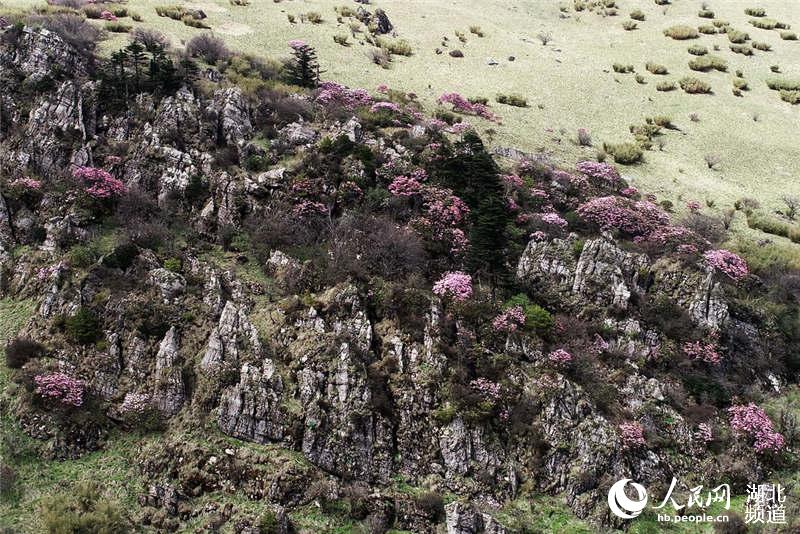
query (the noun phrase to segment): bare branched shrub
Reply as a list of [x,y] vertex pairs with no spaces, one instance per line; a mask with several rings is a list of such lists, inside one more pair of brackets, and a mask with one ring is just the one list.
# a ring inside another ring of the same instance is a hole
[[783,195],[781,198],[782,202],[786,205],[786,209],[784,213],[787,218],[791,220],[795,220],[798,210],[800,207],[800,197],[792,195]]
[[206,33],[192,38],[186,45],[186,50],[189,55],[193,57],[199,57],[210,64],[215,64],[220,61],[230,58],[231,53],[225,44],[223,40],[210,34]]
[[539,32],[537,35],[537,39],[541,42],[543,46],[546,46],[548,43],[552,41],[552,33],[548,31],[542,31],[544,32]]

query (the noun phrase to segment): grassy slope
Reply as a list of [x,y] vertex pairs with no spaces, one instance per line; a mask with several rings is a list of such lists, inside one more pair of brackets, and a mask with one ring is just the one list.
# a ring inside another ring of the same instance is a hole
[[[494,97],[498,92],[523,94],[531,105],[526,110],[493,104],[504,120],[494,144],[547,152],[566,162],[594,156],[594,149],[580,149],[570,141],[579,126],[590,129],[596,144],[629,140],[628,127],[656,114],[670,115],[681,130],[667,133],[665,152],[648,152],[646,164],[626,170],[638,186],[670,199],[715,199],[718,205],[729,205],[740,196],[752,196],[773,205],[784,192],[800,193],[796,172],[800,158],[795,147],[799,109],[783,102],[763,82],[772,75],[769,66],[778,63],[787,77],[800,77],[800,42],[782,41],[777,31],[760,30],[748,25],[744,9],[757,4],[766,8],[770,17],[799,26],[798,12],[783,0],[728,0],[711,5],[717,17],[748,33],[756,40],[769,42],[774,50],[747,57],[730,52],[726,35],[704,35],[694,41],[673,41],[661,35],[664,28],[681,23],[697,26],[711,21],[697,17],[698,2],[676,0],[666,11],[651,0],[619,0],[620,16],[606,18],[586,11],[559,18],[558,2],[452,0],[446,3],[431,0],[377,1],[372,5],[385,8],[401,37],[413,43],[414,56],[397,59],[388,71],[372,65],[366,55],[369,46],[356,42],[347,48],[333,43],[332,35],[350,32],[336,21],[334,6],[358,4],[341,0],[254,1],[247,7],[232,6],[225,0],[181,3],[207,12],[207,23],[234,48],[250,53],[277,56],[287,53],[286,40],[301,37],[317,47],[327,78],[372,89],[381,82],[416,93],[430,105],[443,91],[456,90],[468,96]],[[688,44],[720,45],[719,55],[730,63],[729,73],[697,74],[714,86],[714,96],[687,95],[681,91],[660,94],[654,86],[664,78],[676,80],[688,73]],[[132,0],[125,5],[145,18],[143,23],[169,33],[177,44],[202,31],[156,15],[153,7],[171,3],[157,0]],[[742,99],[731,95],[733,72],[741,68],[752,89]],[[286,14],[299,14],[314,10],[325,16],[324,24],[289,24]],[[633,64],[647,79],[647,85],[637,84],[633,76],[616,74],[610,69],[613,62]],[[640,8],[648,15],[637,31],[623,31],[621,24],[633,8]],[[433,54],[445,34],[451,47],[461,48],[467,56],[461,60]],[[643,68],[647,60],[669,66],[670,76],[653,76]],[[708,153],[720,154],[723,162],[719,171],[709,171],[702,157]],[[534,37],[541,29],[551,32],[554,40],[545,48]],[[20,7],[39,4],[30,0],[6,0],[5,6]],[[487,37],[479,38],[469,33],[469,25],[480,25]],[[117,34],[104,45],[110,50],[126,40]],[[469,42],[459,43],[453,31],[463,30]],[[697,112],[702,120],[696,124],[687,119],[690,112]],[[493,68],[485,64],[490,56],[501,63]]]

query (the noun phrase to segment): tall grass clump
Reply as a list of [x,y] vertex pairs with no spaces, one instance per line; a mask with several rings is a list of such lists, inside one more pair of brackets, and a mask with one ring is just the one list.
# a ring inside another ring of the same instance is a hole
[[699,37],[699,33],[695,28],[685,25],[677,25],[671,27],[664,30],[664,35],[673,39],[677,40],[681,40],[694,39]]
[[612,156],[615,162],[619,164],[629,165],[637,163],[641,161],[643,157],[643,150],[637,143],[628,143],[612,144],[604,143],[603,148],[605,152]]

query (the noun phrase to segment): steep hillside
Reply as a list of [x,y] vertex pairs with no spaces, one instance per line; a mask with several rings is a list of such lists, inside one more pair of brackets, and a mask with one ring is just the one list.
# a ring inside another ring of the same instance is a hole
[[[673,215],[656,195],[631,185],[613,164],[583,157],[567,167],[537,156],[497,162],[471,124],[497,120],[493,108],[450,92],[435,109],[392,84],[367,91],[315,79],[314,48],[300,40],[290,42],[292,59],[282,64],[236,54],[214,39],[194,43],[194,59],[145,42],[99,59],[91,26],[64,13],[5,20],[0,41],[0,330],[8,338],[2,370],[2,526],[12,532],[425,532],[471,533],[631,531],[713,532],[713,528],[658,523],[654,510],[628,522],[610,513],[606,500],[612,483],[629,477],[661,496],[676,477],[675,498],[685,502],[691,487],[729,483],[732,508],[710,507],[742,532],[747,484],[776,480],[787,488],[787,522],[774,531],[797,531],[797,372],[800,367],[800,273],[794,247],[749,239],[743,229],[730,241],[731,230],[766,215],[750,200],[720,217],[698,202]],[[652,138],[669,124],[642,117]]]

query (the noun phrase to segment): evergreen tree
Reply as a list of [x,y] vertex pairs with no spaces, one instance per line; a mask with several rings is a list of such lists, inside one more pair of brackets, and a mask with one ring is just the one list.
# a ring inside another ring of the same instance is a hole
[[287,66],[287,70],[290,82],[301,87],[314,88],[319,84],[321,71],[317,59],[316,51],[309,45],[301,41],[291,41],[290,44],[294,58]]
[[442,182],[466,202],[470,209],[470,251],[468,257],[469,268],[478,275],[495,283],[505,276],[507,239],[506,228],[511,219],[506,206],[503,186],[499,176],[500,170],[478,136],[473,132],[467,132],[461,141],[456,143],[454,156],[444,160],[435,173]]

